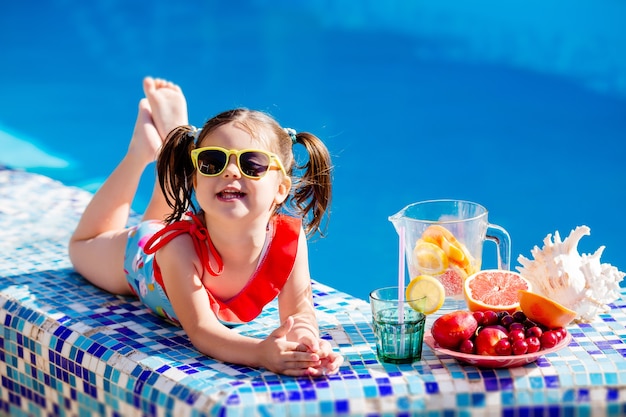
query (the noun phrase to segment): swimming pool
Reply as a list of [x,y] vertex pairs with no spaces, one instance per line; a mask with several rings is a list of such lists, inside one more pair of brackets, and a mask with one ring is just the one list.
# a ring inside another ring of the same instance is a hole
[[[374,287],[395,283],[397,271],[397,236],[387,217],[411,202],[435,198],[457,198],[477,201],[490,209],[490,220],[507,228],[512,238],[513,266],[519,253],[529,257],[531,248],[557,229],[563,237],[579,224],[591,226],[591,236],[583,239],[580,250],[589,253],[606,244],[602,260],[626,271],[624,250],[626,191],[626,155],[622,143],[626,137],[626,34],[620,22],[626,21],[626,6],[616,1],[601,1],[589,6],[562,1],[506,7],[495,1],[470,6],[460,2],[279,2],[251,1],[244,7],[216,1],[151,2],[149,9],[136,2],[85,2],[69,0],[31,6],[23,2],[7,3],[1,15],[2,63],[0,67],[0,163],[48,175],[67,184],[95,190],[120,159],[131,133],[144,74],[170,78],[184,87],[189,103],[191,121],[198,126],[221,109],[242,106],[269,111],[285,126],[313,132],[325,140],[335,160],[335,191],[327,239],[315,239],[310,243],[311,275],[324,283],[364,299]],[[147,174],[134,208],[141,211],[148,197],[153,176]],[[484,266],[494,266],[494,247],[486,245]]]

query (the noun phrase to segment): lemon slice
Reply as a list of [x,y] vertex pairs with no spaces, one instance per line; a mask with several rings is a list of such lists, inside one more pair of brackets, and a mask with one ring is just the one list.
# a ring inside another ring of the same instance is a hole
[[445,300],[445,290],[440,281],[429,275],[419,275],[411,280],[406,289],[406,299],[414,310],[427,314],[432,314],[441,308]]
[[420,239],[416,243],[416,245],[413,251],[413,255],[416,266],[420,273],[431,275],[438,275],[444,272],[448,267],[448,257],[442,248],[441,248],[435,244]]

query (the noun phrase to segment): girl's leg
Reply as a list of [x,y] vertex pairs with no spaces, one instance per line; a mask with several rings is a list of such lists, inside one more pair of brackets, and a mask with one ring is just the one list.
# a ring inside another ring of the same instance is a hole
[[[146,77],[143,82],[144,93],[150,105],[153,121],[162,140],[165,141],[169,133],[176,127],[188,124],[187,106],[185,98],[179,86],[171,82],[165,80]],[[164,196],[157,180],[154,185],[152,196],[143,216],[144,220],[152,219],[161,220],[171,213],[171,208],[167,204]]]
[[97,286],[110,292],[118,294],[130,293],[123,269],[124,256],[127,239],[127,223],[131,205],[143,172],[148,165],[153,162],[162,144],[162,140],[153,122],[148,99],[142,99],[139,104],[139,110],[132,138],[126,154],[114,171],[97,192],[85,210],[69,243],[69,255],[76,271]]
[[[168,133],[176,127],[188,123],[186,100],[179,86],[167,81],[147,77],[144,81],[143,85],[146,98],[140,101],[138,115],[133,136],[126,155],[111,175],[94,196],[84,213],[69,243],[70,258],[76,270],[94,284],[113,293],[128,293],[129,289],[123,269],[123,265],[128,231],[126,227],[131,205],[143,172],[148,165],[154,161]],[[163,220],[170,211],[162,192],[157,182],[143,218]]]

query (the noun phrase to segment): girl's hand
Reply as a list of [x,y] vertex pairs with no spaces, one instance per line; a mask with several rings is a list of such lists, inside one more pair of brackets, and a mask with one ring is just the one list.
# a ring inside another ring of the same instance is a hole
[[320,366],[315,367],[308,375],[315,376],[328,375],[336,373],[343,362],[343,357],[338,353],[334,352],[329,342],[323,339],[316,339],[307,335],[301,337],[300,342],[299,350],[318,354],[320,361]]
[[292,328],[295,320],[290,316],[282,325],[275,330],[264,340],[260,344],[260,354],[262,363],[265,368],[273,372],[293,376],[298,376],[313,375],[317,374],[322,362],[319,354],[311,351],[302,351],[300,343],[287,341],[286,336]]
[[337,373],[344,360],[342,355],[333,351],[332,347],[329,342],[323,339],[319,339],[319,349],[316,353],[320,356],[320,366],[317,367],[308,375],[315,376],[329,375]]

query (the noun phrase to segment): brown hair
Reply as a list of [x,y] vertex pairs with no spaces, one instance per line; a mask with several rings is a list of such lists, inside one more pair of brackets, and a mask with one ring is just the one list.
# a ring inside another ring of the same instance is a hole
[[[311,235],[317,232],[323,236],[322,223],[324,215],[328,216],[332,192],[331,173],[332,169],[330,155],[324,143],[315,135],[305,132],[296,133],[293,137],[270,116],[263,112],[240,108],[220,113],[206,122],[197,138],[194,133],[195,129],[191,126],[181,126],[173,130],[167,137],[157,161],[157,170],[159,182],[172,213],[167,217],[166,222],[179,221],[188,210],[197,211],[192,199],[193,191],[193,178],[195,171],[190,156],[191,150],[199,146],[204,138],[218,127],[231,122],[238,124],[280,157],[286,171],[292,180],[292,187],[287,204],[295,214],[302,217],[306,234]],[[297,165],[292,148],[296,143],[304,146],[308,155],[308,160],[301,165]],[[276,212],[280,211],[283,207],[277,207]]]

